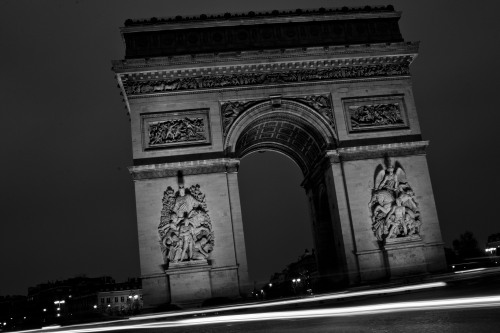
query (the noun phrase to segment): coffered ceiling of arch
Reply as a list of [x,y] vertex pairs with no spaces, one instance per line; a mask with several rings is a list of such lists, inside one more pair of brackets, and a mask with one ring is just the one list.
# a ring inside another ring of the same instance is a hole
[[276,104],[281,105],[282,101],[289,101],[298,102],[309,107],[323,117],[332,128],[335,129],[335,125],[332,102],[329,94],[324,94],[322,95],[312,95],[304,96],[286,97],[276,96],[256,100],[234,101],[227,101],[221,102],[222,126],[224,136],[226,136],[229,129],[235,120],[237,118],[243,113],[260,103],[269,102],[274,105]]
[[296,161],[303,170],[305,174],[321,155],[326,143],[318,132],[294,116],[285,113],[271,115],[259,118],[247,126],[240,136],[236,144],[236,155],[243,156],[256,149],[264,149],[279,150],[289,155]]
[[333,108],[330,95],[328,94],[319,94],[317,95],[297,96],[291,97],[273,96],[269,98],[265,99],[238,101],[225,101],[221,102],[221,111],[223,122],[223,134],[226,136],[230,127],[239,116],[248,110],[261,103],[268,102],[274,105],[281,105],[281,103],[290,101],[299,103],[307,106],[321,116],[335,130],[335,124],[333,112]]

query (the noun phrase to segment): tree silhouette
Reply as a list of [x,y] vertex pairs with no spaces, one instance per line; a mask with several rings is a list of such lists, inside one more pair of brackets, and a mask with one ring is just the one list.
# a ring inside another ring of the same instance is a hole
[[468,231],[460,235],[458,239],[453,240],[453,247],[457,255],[462,259],[476,257],[485,255],[481,251],[478,246],[478,242],[475,238],[472,232]]

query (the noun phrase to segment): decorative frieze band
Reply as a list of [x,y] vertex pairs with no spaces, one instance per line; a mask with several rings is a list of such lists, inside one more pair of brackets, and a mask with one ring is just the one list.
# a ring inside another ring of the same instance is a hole
[[327,80],[380,77],[409,75],[409,60],[399,63],[367,64],[363,65],[322,68],[318,67],[316,68],[282,71],[255,72],[245,73],[205,75],[171,78],[152,78],[148,80],[134,80],[128,74],[122,76],[123,87],[128,97],[188,90],[223,88],[257,85],[294,83]]

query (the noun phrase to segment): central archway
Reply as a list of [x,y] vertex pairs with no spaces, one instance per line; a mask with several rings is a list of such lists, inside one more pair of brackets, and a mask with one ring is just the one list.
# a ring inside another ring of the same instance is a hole
[[294,100],[280,99],[276,100],[271,99],[257,104],[244,111],[240,116],[235,119],[228,131],[225,142],[225,149],[228,154],[240,159],[248,154],[260,150],[268,150],[280,152],[290,157],[300,168],[306,177],[313,167],[324,154],[325,149],[335,149],[336,136],[333,128],[325,117],[312,108]]
[[282,271],[285,267],[293,262],[308,249],[314,248],[312,233],[312,224],[308,200],[304,191],[300,186],[302,179],[302,172],[289,157],[279,153],[268,151],[264,153],[255,153],[247,155],[241,160],[238,172],[238,181],[240,193],[242,214],[244,218],[244,229],[247,258],[250,279],[258,288],[269,282],[271,275]]
[[[237,117],[233,120],[228,130],[225,142],[226,154],[241,159],[257,151],[271,151],[281,153],[292,159],[301,169],[304,179],[310,179],[323,159],[327,150],[336,148],[336,136],[334,126],[328,121],[328,117],[316,109],[292,99],[278,98],[272,98],[268,100],[255,104],[247,109],[241,110]],[[342,267],[342,254],[340,235],[335,235],[332,215],[325,189],[324,179],[317,182],[313,182],[305,188],[312,225],[313,241],[318,265],[319,283],[315,286],[321,289],[330,289],[334,283],[342,282],[345,277],[345,267]]]

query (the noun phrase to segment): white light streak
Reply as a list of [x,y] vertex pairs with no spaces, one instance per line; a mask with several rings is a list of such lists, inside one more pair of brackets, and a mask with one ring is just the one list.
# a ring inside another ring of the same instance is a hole
[[433,283],[429,283],[392,288],[388,288],[354,292],[343,292],[331,294],[327,294],[318,296],[312,296],[305,298],[259,303],[242,304],[242,305],[222,307],[191,311],[173,312],[153,315],[139,316],[128,318],[131,320],[155,319],[173,317],[181,315],[189,315],[204,314],[236,310],[250,309],[288,305],[321,301],[326,300],[343,299],[362,296],[394,293],[441,287],[447,286],[445,282],[435,282]]
[[[361,296],[387,294],[425,289],[442,287],[446,286],[446,282],[435,282],[391,288],[387,288],[353,292],[343,292],[311,296],[304,298],[279,301],[241,304],[241,305],[212,308],[200,310],[188,311],[180,311],[151,315],[138,316],[125,319],[108,322],[106,324],[116,324],[125,322],[154,319],[168,318],[182,316],[198,315],[214,313],[219,313],[229,311],[262,308],[289,305],[338,299],[344,299]],[[88,323],[78,325],[66,326],[67,330],[61,330],[53,326],[45,327],[44,330],[57,329],[58,332],[76,332],[73,328],[79,328],[77,332],[87,332],[82,328],[101,324],[99,323]],[[136,325],[130,325],[110,327],[99,327],[99,329],[89,328],[90,332],[94,332],[107,330],[111,331],[116,330],[128,329],[145,328],[140,324]],[[28,330],[22,332],[33,332],[39,330]]]
[[453,272],[456,274],[460,274],[474,272],[485,270],[487,268],[475,268],[477,269],[473,269],[458,271]]
[[[58,325],[52,325],[50,326],[42,327],[42,330],[53,329],[59,328],[62,326]],[[32,332],[36,330],[31,330],[29,331],[21,331],[24,332]]]
[[108,327],[85,328],[74,327],[66,329],[58,330],[58,332],[66,332],[85,333],[140,329],[154,329],[224,323],[236,323],[277,320],[304,319],[345,316],[366,315],[411,311],[436,310],[494,307],[500,307],[500,296],[488,296],[486,297],[476,297],[408,302],[388,303],[373,305],[334,308],[290,311],[229,315],[212,317],[194,318],[175,321],[168,321]]

